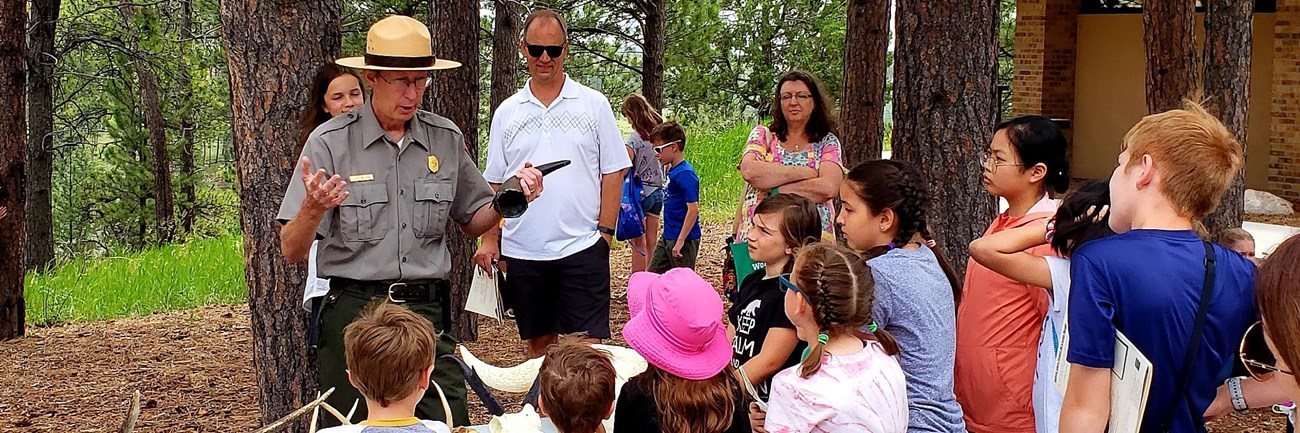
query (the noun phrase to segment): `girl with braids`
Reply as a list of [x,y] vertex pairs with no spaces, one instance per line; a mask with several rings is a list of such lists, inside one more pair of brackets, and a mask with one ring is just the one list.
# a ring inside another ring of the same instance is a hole
[[842,207],[838,222],[850,248],[865,252],[876,285],[873,315],[877,326],[893,335],[904,350],[900,362],[907,379],[910,417],[908,430],[912,432],[965,432],[961,409],[953,392],[953,369],[956,347],[956,304],[960,297],[960,286],[955,273],[940,250],[933,247],[926,219],[928,192],[920,175],[910,164],[892,159],[863,162],[851,170],[840,189]]
[[635,175],[642,183],[641,204],[644,214],[644,236],[630,240],[634,247],[631,255],[632,273],[644,271],[648,268],[649,255],[659,238],[660,216],[662,212],[665,193],[666,178],[663,168],[656,157],[654,146],[648,141],[652,130],[663,122],[663,118],[644,96],[634,93],[624,99],[620,111],[634,129],[626,136],[626,144],[632,162]]
[[[1035,433],[1035,419],[1031,401],[1038,343],[1048,304],[1044,289],[1013,280],[970,260],[966,269],[963,298],[957,313],[957,351],[954,392],[963,408],[967,429],[974,433]],[[1065,139],[1059,128],[1049,119],[1039,116],[1023,116],[999,125],[991,143],[983,158],[983,184],[988,192],[1007,201],[1008,209],[993,220],[984,236],[1033,224],[1042,225],[1056,212],[1057,204],[1048,194],[1064,192],[1070,181]],[[1029,251],[1041,257],[1053,254],[1047,246],[1041,246]]]
[[[1017,281],[1034,286],[1046,288],[1049,295],[1049,307],[1038,347],[1038,358],[1033,385],[1033,405],[1037,433],[1054,433],[1058,431],[1059,419],[1064,396],[1056,390],[1053,384],[1057,359],[1060,354],[1070,286],[1070,258],[1077,248],[1087,242],[1113,234],[1106,219],[1109,202],[1109,188],[1106,182],[1088,181],[1068,194],[1052,219],[1042,224],[1031,224],[993,234],[977,240],[970,245],[970,254],[975,261],[993,271]],[[1026,250],[1047,244],[1062,257],[1034,255]]]
[[898,346],[888,332],[875,326],[872,320],[874,285],[871,270],[861,256],[848,248],[819,244],[803,247],[795,262],[793,274],[779,278],[786,290],[784,302],[786,314],[794,324],[800,339],[808,342],[810,346],[801,364],[778,373],[773,380],[769,411],[759,427],[771,432],[830,432],[901,433],[907,430],[908,416],[905,378],[897,360]]
[[777,277],[792,271],[794,255],[804,246],[820,238],[822,226],[816,203],[798,195],[785,193],[769,196],[758,205],[747,235],[747,244],[751,258],[766,265],[765,270],[752,273],[741,282],[736,300],[727,312],[733,351],[732,366],[744,372],[742,379],[748,379],[755,388],[759,398],[766,400],[769,393],[771,377],[779,371],[798,364],[800,354],[806,346],[796,335],[794,326],[786,316],[782,305],[784,295]]

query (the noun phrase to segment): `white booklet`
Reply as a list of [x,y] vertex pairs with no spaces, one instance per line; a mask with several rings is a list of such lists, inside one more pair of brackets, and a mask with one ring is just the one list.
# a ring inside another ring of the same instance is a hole
[[465,310],[471,312],[496,319],[499,324],[503,323],[504,304],[499,290],[498,281],[477,265],[472,265],[474,273],[466,304]]
[[[1125,335],[1117,331],[1115,348],[1114,365],[1111,370],[1112,374],[1111,389],[1111,408],[1108,429],[1109,433],[1139,433],[1153,378],[1152,364]],[[1068,381],[1070,365],[1063,349],[1058,358],[1055,368],[1054,385],[1057,391],[1064,395]],[[1067,322],[1062,331],[1063,337],[1060,348],[1069,348],[1069,326]]]

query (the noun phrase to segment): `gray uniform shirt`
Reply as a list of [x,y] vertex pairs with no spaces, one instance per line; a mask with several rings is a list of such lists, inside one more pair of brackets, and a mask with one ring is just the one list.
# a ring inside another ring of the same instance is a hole
[[[345,188],[350,194],[341,205],[326,212],[315,232],[320,240],[317,258],[318,278],[338,277],[368,281],[411,281],[445,278],[451,269],[451,259],[444,240],[449,217],[460,224],[468,223],[477,210],[492,201],[493,191],[464,149],[463,134],[447,119],[422,110],[410,121],[402,148],[388,139],[367,102],[363,107],[330,120],[313,131],[303,148],[303,154],[311,159],[312,170],[323,169],[330,175],[337,174],[348,183]],[[283,223],[295,218],[307,192],[301,180],[301,164],[296,162],[293,176],[276,219]]]

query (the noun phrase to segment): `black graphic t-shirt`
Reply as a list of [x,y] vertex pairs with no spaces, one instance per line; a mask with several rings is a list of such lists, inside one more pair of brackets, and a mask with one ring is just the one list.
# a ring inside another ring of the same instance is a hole
[[[741,282],[737,299],[728,312],[728,319],[735,328],[736,332],[732,342],[733,350],[732,366],[737,368],[762,352],[762,346],[771,328],[785,328],[793,330],[794,326],[784,313],[784,293],[777,278],[766,278],[765,272],[753,272]],[[803,351],[808,345],[801,340],[781,368],[784,369],[798,364]],[[766,401],[770,393],[771,377],[755,387],[760,397]]]

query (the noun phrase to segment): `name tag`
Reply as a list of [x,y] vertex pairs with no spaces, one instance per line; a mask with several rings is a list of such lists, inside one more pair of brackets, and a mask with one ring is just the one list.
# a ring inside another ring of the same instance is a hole
[[353,183],[358,182],[371,181],[375,180],[373,174],[360,174],[358,175],[353,175],[349,176],[348,181]]

